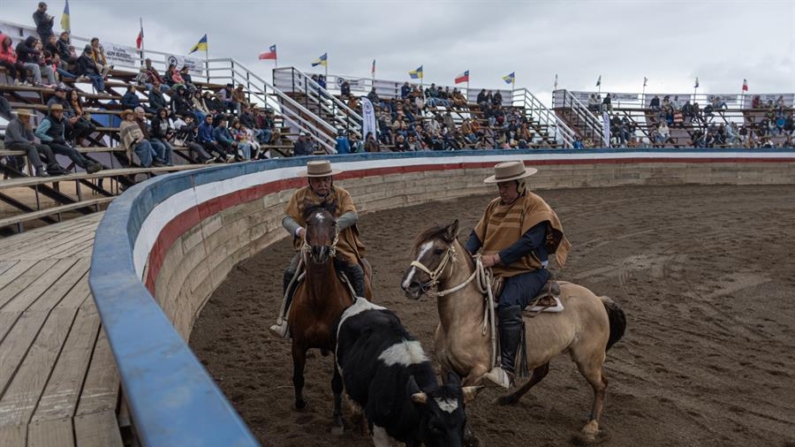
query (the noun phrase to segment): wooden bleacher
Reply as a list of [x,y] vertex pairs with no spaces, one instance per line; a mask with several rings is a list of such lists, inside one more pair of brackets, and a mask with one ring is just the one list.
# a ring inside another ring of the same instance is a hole
[[103,214],[95,214],[0,240],[0,365],[0,447],[51,446],[73,447],[78,446],[114,447],[123,445],[118,419],[120,408],[120,382],[115,363],[88,286],[88,273],[95,229]]

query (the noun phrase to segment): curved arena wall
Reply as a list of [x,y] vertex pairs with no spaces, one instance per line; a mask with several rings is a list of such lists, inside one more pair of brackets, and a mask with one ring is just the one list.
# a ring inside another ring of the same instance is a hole
[[[287,235],[281,228],[282,211],[293,190],[306,182],[295,175],[308,159],[298,158],[212,167],[159,177],[132,188],[112,203],[98,229],[89,281],[122,378],[122,383],[139,437],[146,446],[198,445],[259,445],[185,343],[204,304],[233,266]],[[368,154],[329,157],[335,166],[346,171],[334,180],[350,191],[362,213],[494,191],[482,183],[496,162],[520,159],[541,169],[532,179],[533,188],[541,189],[641,185],[711,184],[795,184],[795,152],[791,150],[744,151],[596,150],[555,151],[471,151],[450,153]]]

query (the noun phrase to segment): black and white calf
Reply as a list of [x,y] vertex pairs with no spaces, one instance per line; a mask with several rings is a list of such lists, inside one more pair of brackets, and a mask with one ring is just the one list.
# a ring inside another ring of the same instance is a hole
[[428,447],[442,446],[449,447],[461,447],[466,418],[463,404],[474,399],[481,387],[461,387],[460,378],[451,372],[445,385],[439,385],[433,368],[419,342],[411,336],[394,313],[359,297],[342,315],[337,330],[336,361],[342,376],[346,392],[355,403],[361,406],[369,422],[375,447],[391,446],[393,440],[403,442],[409,447],[424,445]]

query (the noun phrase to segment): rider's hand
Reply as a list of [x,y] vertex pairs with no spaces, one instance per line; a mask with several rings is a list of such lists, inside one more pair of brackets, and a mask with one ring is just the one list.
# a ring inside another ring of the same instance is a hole
[[296,237],[301,238],[303,235],[305,231],[304,228],[300,227],[295,232]]
[[481,259],[482,259],[482,263],[484,267],[491,267],[499,263],[500,261],[499,254],[496,254],[492,255],[483,255]]

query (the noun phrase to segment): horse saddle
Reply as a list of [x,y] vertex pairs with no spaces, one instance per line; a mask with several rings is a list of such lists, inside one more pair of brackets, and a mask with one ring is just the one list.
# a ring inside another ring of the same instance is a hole
[[[534,313],[543,312],[560,312],[564,309],[560,300],[560,295],[561,291],[559,283],[555,279],[550,279],[542,288],[540,292],[531,300],[525,308],[523,312],[530,312]],[[495,302],[495,307],[498,302],[504,287],[504,278],[498,277],[494,277],[492,283],[492,290]]]

